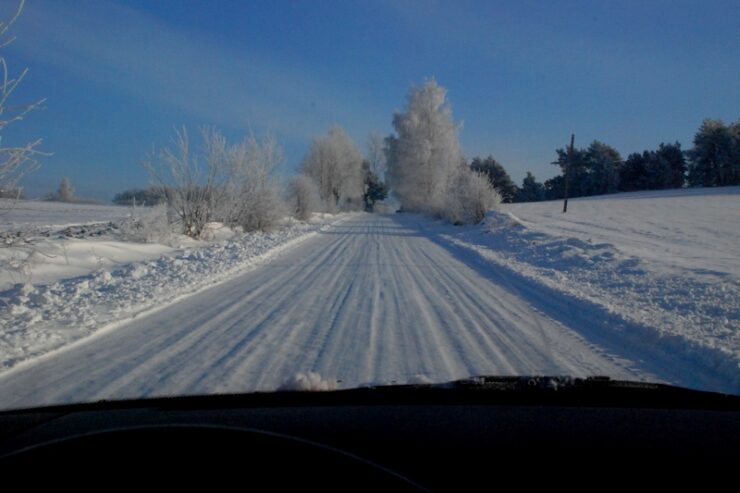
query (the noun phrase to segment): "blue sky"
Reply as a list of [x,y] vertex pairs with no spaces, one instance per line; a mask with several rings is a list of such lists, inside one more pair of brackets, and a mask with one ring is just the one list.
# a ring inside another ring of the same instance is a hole
[[[432,76],[447,89],[455,119],[464,123],[460,138],[467,157],[493,154],[518,182],[531,170],[541,182],[557,173],[550,163],[573,131],[579,146],[599,138],[627,154],[678,140],[687,149],[703,117],[735,121],[740,115],[740,1],[728,1],[447,1],[338,1],[30,0],[13,30],[16,40],[2,50],[12,75],[27,66],[30,71],[14,98],[14,104],[47,97],[46,108],[3,130],[3,145],[43,137],[43,149],[54,154],[42,159],[42,167],[23,182],[30,197],[54,190],[62,176],[69,176],[80,195],[108,199],[117,191],[148,184],[140,160],[150,149],[167,144],[174,126],[215,125],[235,139],[247,132],[275,134],[286,152],[285,174],[293,173],[314,136],[324,133],[333,123],[343,126],[363,150],[368,132],[391,133],[392,112],[402,109],[409,88]],[[7,18],[15,2],[0,1],[0,16]]]

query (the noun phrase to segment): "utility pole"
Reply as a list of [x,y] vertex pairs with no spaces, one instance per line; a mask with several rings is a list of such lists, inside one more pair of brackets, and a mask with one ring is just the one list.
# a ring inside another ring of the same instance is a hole
[[574,134],[572,134],[571,137],[570,145],[568,149],[567,158],[565,167],[564,180],[564,196],[563,213],[567,212],[568,199],[569,183],[569,169],[571,165],[574,151]]

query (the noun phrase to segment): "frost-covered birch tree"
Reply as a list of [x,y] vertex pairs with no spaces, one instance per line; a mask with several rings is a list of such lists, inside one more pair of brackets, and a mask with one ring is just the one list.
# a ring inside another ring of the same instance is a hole
[[364,177],[362,169],[362,155],[352,140],[340,126],[333,126],[326,135],[315,139],[301,165],[301,173],[307,175],[316,183],[324,208],[328,211],[347,210],[356,209],[362,207],[362,196],[364,192]]
[[[481,220],[486,209],[494,207],[501,199],[490,185],[484,186],[479,175],[467,168],[458,138],[459,125],[453,121],[451,108],[446,97],[447,91],[431,79],[420,87],[414,87],[409,93],[405,110],[394,115],[393,124],[396,134],[386,138],[387,182],[405,210],[434,214],[454,222],[476,222]],[[476,204],[470,203],[471,198],[475,198]]]
[[457,168],[462,164],[463,158],[457,135],[459,126],[452,121],[452,110],[446,99],[447,91],[432,79],[420,87],[413,87],[408,96],[406,109],[394,115],[393,124],[396,134],[387,138],[387,175],[389,184],[405,210],[423,212],[441,212],[444,207],[448,185]]

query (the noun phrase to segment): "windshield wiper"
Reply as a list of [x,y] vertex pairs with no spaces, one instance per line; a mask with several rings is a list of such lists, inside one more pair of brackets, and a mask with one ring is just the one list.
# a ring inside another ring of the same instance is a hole
[[438,384],[424,384],[411,386],[424,386],[440,388],[464,388],[505,391],[552,391],[569,389],[622,388],[653,390],[663,387],[672,387],[663,384],[648,382],[615,380],[607,376],[591,376],[583,378],[568,376],[508,376],[485,375],[466,378]]
[[[659,383],[617,380],[604,376],[581,378],[566,376],[496,376],[484,375],[441,383],[379,385],[327,391],[286,391],[186,396],[106,401],[38,408],[24,412],[61,413],[102,409],[122,409],[142,407],[167,410],[184,409],[207,409],[257,407],[330,406],[421,405],[483,405],[552,406],[677,409],[702,409],[740,411],[740,396],[690,389]],[[24,410],[13,410],[1,414],[16,414]]]
[[717,409],[740,410],[740,396],[686,388],[662,383],[639,381],[617,380],[607,376],[592,376],[584,378],[568,376],[510,376],[482,375],[441,383],[415,384],[369,387],[375,391],[387,394],[437,395],[446,397],[451,400],[457,399],[495,404],[519,404],[634,407]]

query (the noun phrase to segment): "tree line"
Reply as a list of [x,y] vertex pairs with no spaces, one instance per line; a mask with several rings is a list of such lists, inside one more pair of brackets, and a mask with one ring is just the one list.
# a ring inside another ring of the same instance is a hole
[[272,135],[261,138],[250,135],[238,142],[229,142],[218,129],[201,128],[195,143],[186,128],[177,130],[171,144],[149,154],[143,162],[153,184],[147,188],[130,189],[117,194],[112,201],[118,205],[135,206],[165,205],[166,221],[156,223],[196,238],[201,237],[211,222],[220,222],[232,228],[248,231],[270,229],[288,214],[305,221],[314,212],[335,212],[357,210],[373,210],[374,203],[387,197],[387,188],[375,172],[383,164],[372,161],[375,147],[369,143],[368,158],[363,157],[356,145],[341,127],[333,126],[326,135],[315,138],[302,162],[298,174],[286,182],[275,172],[283,161],[282,149]]
[[564,196],[566,169],[570,196],[576,197],[645,190],[656,190],[688,187],[708,187],[740,185],[740,120],[730,124],[714,119],[705,119],[695,134],[692,149],[683,151],[679,142],[660,144],[657,149],[630,154],[625,161],[616,149],[600,141],[594,141],[586,148],[576,148],[569,157],[566,148],[555,149],[557,159],[552,163],[560,168],[561,173],[543,183],[537,182],[533,174],[528,171],[520,187],[514,183],[502,165],[491,156],[485,158],[475,157],[470,164],[471,169],[484,173],[500,193],[504,202],[526,202],[559,199]]
[[[185,128],[176,132],[171,145],[151,154],[144,162],[154,184],[151,188],[124,191],[115,197],[116,204],[167,205],[167,222],[198,238],[208,222],[217,221],[245,230],[268,229],[287,213],[306,220],[312,212],[334,212],[350,210],[370,210],[391,191],[403,210],[427,213],[457,224],[477,222],[499,202],[529,201],[560,198],[564,193],[566,168],[571,197],[627,191],[700,186],[708,187],[740,184],[740,121],[726,125],[720,120],[705,119],[695,136],[692,149],[683,152],[679,143],[661,144],[657,149],[630,154],[625,161],[614,148],[598,140],[569,154],[563,149],[555,150],[561,174],[540,184],[530,172],[517,187],[503,167],[491,156],[466,162],[458,138],[459,124],[454,122],[445,89],[432,80],[410,90],[404,110],[393,115],[393,133],[384,138],[377,134],[369,135],[365,156],[342,128],[334,125],[325,135],[315,138],[299,168],[299,174],[285,184],[275,174],[283,160],[281,148],[271,136],[260,139],[250,135],[238,142],[230,142],[216,129],[201,129],[199,146],[193,146]],[[18,146],[0,146],[0,197],[15,199],[23,196],[18,180],[38,167],[40,139]],[[6,116],[0,124],[0,131],[41,106],[44,99],[25,105],[8,105],[8,99],[26,75],[26,70],[0,81],[0,113]],[[64,178],[57,192],[48,195],[45,199],[80,203],[68,178]],[[0,24],[0,48],[6,47],[14,38],[6,39],[7,31],[22,12],[23,0],[11,20]],[[7,67],[2,51],[0,65]]]
[[410,91],[405,110],[393,116],[394,133],[385,138],[375,134],[369,135],[364,155],[344,129],[337,125],[332,126],[327,133],[314,139],[298,168],[298,174],[285,183],[274,173],[282,161],[282,153],[274,137],[259,139],[249,136],[240,142],[231,143],[216,129],[201,129],[198,145],[193,145],[186,128],[177,131],[170,145],[149,155],[144,162],[154,185],[146,189],[131,189],[116,195],[114,202],[123,205],[146,205],[167,204],[167,223],[194,237],[201,237],[209,222],[217,221],[245,231],[269,229],[287,214],[304,221],[314,212],[373,211],[376,202],[384,200],[391,189],[403,210],[430,214],[458,224],[479,222],[487,211],[500,201],[499,193],[485,174],[470,168],[465,161],[457,136],[459,126],[453,121],[445,90],[432,80]]
[[459,224],[479,222],[487,211],[500,202],[524,202],[559,199],[564,195],[566,168],[570,196],[575,197],[641,190],[655,190],[688,186],[720,186],[740,184],[740,121],[727,125],[719,120],[706,119],[697,132],[691,150],[683,151],[679,143],[661,143],[657,149],[630,154],[624,161],[616,148],[596,140],[586,148],[556,149],[554,165],[560,167],[561,174],[541,183],[528,171],[520,187],[515,184],[501,163],[491,156],[466,161],[457,138],[459,127],[453,120],[445,89],[432,80],[409,91],[406,108],[393,116],[394,133],[385,138],[371,133],[364,156],[348,134],[338,124],[313,140],[294,177],[284,184],[273,173],[282,161],[282,153],[275,139],[248,137],[241,142],[230,143],[215,129],[202,129],[200,152],[194,152],[186,129],[176,132],[172,148],[167,147],[149,157],[145,163],[156,185],[149,188],[129,190],[116,195],[113,202],[123,205],[145,205],[168,204],[168,218],[173,218],[187,235],[198,237],[208,222],[217,221],[245,230],[268,229],[287,213],[304,221],[314,212],[372,211],[376,202],[384,200],[391,189],[402,210],[425,213]]

